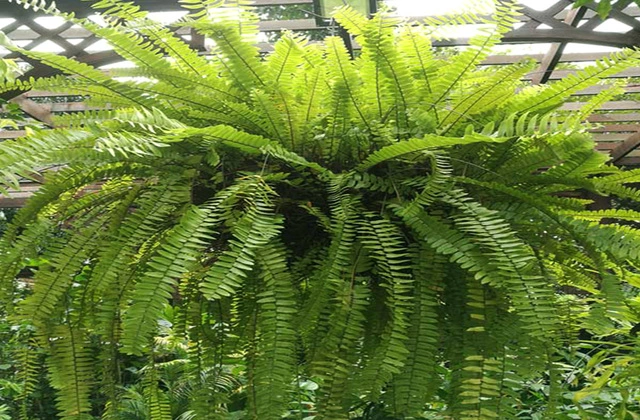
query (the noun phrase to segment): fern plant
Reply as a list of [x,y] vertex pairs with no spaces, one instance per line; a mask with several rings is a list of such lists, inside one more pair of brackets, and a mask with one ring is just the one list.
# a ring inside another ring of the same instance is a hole
[[[536,65],[527,61],[496,70],[480,64],[517,19],[518,10],[510,3],[498,2],[486,29],[460,54],[444,58],[431,47],[432,25],[406,24],[383,10],[369,20],[347,7],[336,10],[335,19],[355,37],[363,51],[353,60],[339,37],[329,37],[321,44],[309,44],[296,34],[285,34],[266,58],[255,48],[256,17],[244,1],[182,0],[189,13],[178,25],[193,28],[214,42],[208,58],[191,51],[182,40],[127,1],[101,0],[93,3],[106,25],[62,12],[44,0],[15,0],[21,4],[63,18],[96,34],[137,67],[112,74],[55,54],[23,50],[2,36],[2,46],[61,71],[60,76],[3,82],[1,91],[42,89],[86,95],[89,103],[105,109],[57,116],[55,130],[29,129],[25,137],[0,144],[0,191],[18,188],[18,181],[44,171],[45,182],[12,221],[0,242],[0,290],[14,317],[35,325],[31,345],[50,353],[46,363],[61,418],[80,419],[99,413],[113,419],[124,396],[119,386],[130,355],[156,361],[154,341],[170,307],[172,328],[185,341],[194,384],[189,410],[204,419],[226,418],[228,400],[219,384],[224,367],[238,366],[246,382],[246,419],[281,419],[299,379],[310,378],[319,385],[315,397],[315,419],[347,419],[351,410],[365,404],[393,418],[418,418],[434,403],[443,407],[442,417],[460,419],[517,418],[523,383],[546,374],[551,380],[544,418],[561,418],[558,349],[571,349],[580,330],[595,335],[628,334],[639,315],[640,301],[635,297],[640,256],[640,232],[626,222],[640,219],[634,210],[591,210],[581,191],[639,201],[640,170],[625,171],[607,164],[607,156],[596,151],[583,116],[556,110],[571,94],[638,62],[640,53],[626,49],[549,86],[523,87],[520,79]],[[170,418],[171,410],[151,367],[141,392],[152,419]],[[49,263],[35,270],[35,284],[28,297],[12,304],[19,277],[28,257],[40,257]],[[24,379],[27,385],[37,373],[37,366],[26,365]],[[99,391],[108,401],[106,411],[90,397]],[[594,107],[611,96],[598,95],[589,106]],[[568,293],[585,299],[567,300]]]

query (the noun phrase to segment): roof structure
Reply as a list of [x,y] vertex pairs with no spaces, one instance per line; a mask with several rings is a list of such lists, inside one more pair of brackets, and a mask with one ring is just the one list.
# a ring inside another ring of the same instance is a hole
[[[607,20],[603,20],[595,13],[596,3],[592,2],[580,8],[573,8],[573,0],[554,0],[543,11],[535,8],[541,2],[521,0],[522,14],[519,24],[503,38],[503,44],[539,44],[546,46],[546,52],[535,54],[498,54],[488,57],[484,64],[494,66],[514,63],[526,58],[538,60],[539,68],[525,77],[533,84],[545,83],[568,76],[578,68],[607,55],[600,47],[614,49],[640,47],[640,10],[632,0],[617,0]],[[25,49],[55,49],[61,54],[98,67],[102,67],[123,61],[114,52],[100,45],[100,40],[82,28],[63,22],[45,25],[42,21],[43,14],[27,10],[13,0],[0,0],[0,30]],[[623,78],[626,97],[606,103],[590,117],[590,121],[603,124],[600,128],[594,130],[598,149],[608,152],[614,164],[626,166],[640,166],[640,66],[611,76],[611,80]],[[16,104],[29,116],[47,125],[52,125],[52,116],[59,113],[86,111],[87,107],[73,91],[66,94],[32,91],[28,92],[5,92],[0,97]],[[333,28],[320,25],[315,16],[314,0],[255,0],[255,5],[260,8],[279,6],[296,10],[295,19],[283,20],[262,20],[259,26],[266,42],[272,34],[283,30],[302,31],[317,39]],[[173,12],[184,11],[177,0],[134,0],[142,9],[151,12]],[[53,75],[55,71],[45,65],[8,54],[0,49],[0,57],[22,60],[29,69],[24,77],[37,77]],[[78,16],[89,16],[94,13],[90,3],[80,0],[56,0],[59,10],[73,12]],[[574,101],[564,105],[565,110],[579,110],[588,98],[607,88],[605,84],[578,92]],[[204,38],[188,30],[181,29],[176,32],[202,54],[207,54],[207,44]],[[469,43],[467,37],[439,40],[434,46],[440,47],[463,46]],[[13,198],[0,198],[0,207],[21,206],[26,194],[16,194]],[[593,51],[571,52],[565,47],[577,44],[593,45]],[[19,137],[23,131],[0,131],[0,140]],[[260,45],[262,51],[269,52],[272,46],[265,42]],[[409,19],[422,20],[414,16]],[[514,45],[514,50],[522,48]]]

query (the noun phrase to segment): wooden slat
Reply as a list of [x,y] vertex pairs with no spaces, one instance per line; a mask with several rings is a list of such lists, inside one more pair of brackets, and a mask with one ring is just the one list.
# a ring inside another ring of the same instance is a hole
[[617,122],[621,122],[640,121],[640,113],[618,113],[614,114],[608,113],[610,114],[596,114],[592,115],[587,119],[591,122],[598,123]]
[[95,110],[104,109],[99,107],[89,106],[84,102],[62,102],[60,103],[53,103],[49,104],[52,112],[77,112],[91,110]]
[[21,183],[21,191],[9,191],[8,196],[0,194],[0,208],[15,208],[22,207],[25,203],[28,198],[39,188],[39,184],[31,182]]
[[258,27],[260,31],[271,31],[290,30],[294,31],[297,30],[309,30],[324,29],[318,26],[315,19],[296,19],[294,20],[282,20],[262,21],[258,23]]
[[[616,73],[608,77],[610,78],[621,78],[636,77],[640,77],[640,67],[633,67],[620,72]],[[551,75],[550,80],[559,80],[568,76],[576,73],[576,70],[555,70]],[[527,75],[523,80],[531,80],[531,75]]]
[[610,151],[616,147],[617,146],[617,142],[602,142],[596,144],[596,150],[603,151]]
[[614,142],[618,143],[626,139],[631,135],[635,133],[612,133],[610,134],[594,134],[594,139],[598,142]]
[[25,131],[23,130],[0,130],[0,140],[13,139],[20,137],[25,135]]
[[[259,31],[304,30],[315,30],[324,28],[318,26],[315,19],[295,19],[291,20],[280,20],[260,21],[258,25]],[[30,28],[20,28],[10,33],[9,36],[13,41],[31,41],[41,38],[41,33]],[[61,34],[63,38],[79,39],[83,39],[91,35],[91,32],[81,27],[73,27],[68,29]],[[180,35],[190,35],[190,28],[180,28],[175,32]]]
[[640,166],[640,156],[635,156],[633,157],[626,157],[619,159],[616,163],[621,166]]
[[[596,85],[582,90],[575,93],[574,96],[594,95],[599,93],[610,88],[612,85]],[[626,93],[640,93],[640,84],[631,84],[622,87]]]
[[589,131],[594,133],[617,132],[635,132],[640,131],[640,124],[611,124],[603,127],[597,128]]
[[254,0],[254,5],[259,6],[267,6],[290,5],[297,4],[300,5],[305,5],[309,6],[313,5],[313,0]]
[[[640,110],[640,101],[623,100],[621,101],[615,101],[607,102],[597,109],[599,110],[615,111],[632,110]],[[575,111],[580,109],[586,104],[583,102],[571,102],[563,105],[560,109],[567,111]]]
[[[135,0],[135,3],[144,10],[152,12],[177,11],[185,11],[179,2],[173,0],[169,1],[153,0]],[[94,11],[89,3],[78,0],[57,0],[56,4],[59,10],[66,12],[74,12],[80,15],[86,15]],[[254,4],[258,6],[270,6],[300,4],[309,5],[313,3],[313,0],[254,0]],[[12,17],[23,12],[21,5],[6,5],[7,0],[2,0],[3,7],[0,7],[0,17]],[[30,10],[26,12],[30,15],[35,14]]]
[[[640,17],[640,7],[636,6],[629,6],[622,10],[626,15],[633,17]],[[585,20],[596,16],[596,13],[592,10],[588,10],[584,17]],[[569,8],[559,13],[556,17],[559,19],[564,19],[569,11]],[[524,17],[527,22],[531,18]]]
[[72,96],[76,97],[81,95],[71,93],[67,93],[47,91],[35,90],[30,91],[26,92],[22,95],[28,98],[40,98],[59,97]]
[[[517,63],[527,59],[532,59],[540,63],[545,54],[518,55],[514,54],[509,54],[507,55],[493,55],[484,60],[482,64],[489,65],[500,65]],[[568,53],[561,55],[560,62],[568,63],[581,62],[593,62],[609,55],[611,53],[595,52],[591,52],[587,53]]]

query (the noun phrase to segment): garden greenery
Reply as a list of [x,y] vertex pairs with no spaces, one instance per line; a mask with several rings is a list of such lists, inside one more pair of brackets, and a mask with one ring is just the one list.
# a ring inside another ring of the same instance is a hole
[[[338,36],[316,44],[286,32],[264,58],[256,46],[257,18],[243,0],[181,0],[190,13],[175,26],[193,28],[214,42],[208,56],[199,55],[174,34],[127,1],[105,0],[93,2],[106,24],[69,15],[42,0],[17,0],[21,4],[59,16],[100,36],[136,68],[106,72],[69,58],[20,48],[2,36],[3,47],[57,69],[62,74],[40,79],[5,81],[1,91],[37,89],[86,95],[88,104],[105,109],[56,116],[54,129],[29,129],[25,137],[0,143],[0,185],[5,192],[44,169],[44,184],[12,220],[0,242],[0,294],[14,321],[34,326],[20,351],[23,417],[41,367],[31,353],[43,352],[60,419],[119,418],[131,393],[120,388],[127,361],[139,356],[149,360],[141,390],[151,419],[171,419],[171,408],[153,367],[159,362],[159,347],[174,339],[184,351],[177,363],[188,363],[190,419],[231,419],[229,388],[219,382],[240,374],[244,394],[243,419],[279,419],[290,407],[302,380],[317,382],[312,419],[349,419],[350,411],[364,404],[394,419],[420,418],[437,405],[442,409],[430,418],[509,419],[523,415],[522,385],[544,376],[548,379],[540,418],[565,419],[562,354],[577,346],[578,335],[631,337],[630,331],[639,320],[640,232],[627,222],[640,220],[640,212],[622,209],[591,210],[583,192],[640,201],[640,171],[611,167],[605,154],[595,151],[586,117],[602,103],[621,93],[619,88],[605,89],[576,114],[557,110],[570,95],[639,62],[640,53],[625,49],[550,85],[526,87],[520,80],[537,66],[530,60],[500,68],[482,66],[483,60],[517,20],[517,7],[499,2],[484,32],[470,40],[469,47],[443,57],[431,44],[438,25],[456,24],[459,16],[408,24],[383,11],[368,20],[347,6],[336,10],[335,18],[363,47],[353,59]],[[613,359],[607,381],[620,387],[623,416],[637,400],[637,349],[630,348],[623,359]],[[32,259],[40,260],[28,296],[15,302]],[[581,397],[599,392],[598,380]]]

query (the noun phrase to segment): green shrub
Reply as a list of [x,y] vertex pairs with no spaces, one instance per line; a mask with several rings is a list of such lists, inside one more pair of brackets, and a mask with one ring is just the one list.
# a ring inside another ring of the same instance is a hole
[[[212,39],[211,59],[198,55],[168,30],[125,1],[103,0],[94,4],[108,24],[104,26],[48,8],[49,12],[95,33],[138,67],[109,75],[88,65],[53,54],[23,50],[2,38],[3,46],[61,71],[64,75],[4,83],[2,90],[35,88],[88,95],[90,104],[109,109],[58,116],[56,130],[31,130],[26,137],[0,144],[0,185],[9,188],[44,167],[57,167],[14,219],[0,243],[0,285],[8,303],[27,258],[42,258],[31,294],[10,309],[14,318],[34,325],[32,342],[48,354],[46,364],[61,419],[116,418],[141,395],[150,419],[173,419],[169,388],[156,367],[160,363],[184,364],[183,375],[188,375],[188,411],[196,418],[278,419],[287,412],[321,419],[374,418],[574,418],[567,410],[588,411],[567,400],[563,353],[577,350],[578,334],[620,335],[625,343],[638,316],[639,231],[621,222],[640,219],[636,210],[588,210],[590,202],[573,193],[587,192],[637,201],[640,170],[624,171],[607,164],[608,157],[596,151],[585,120],[591,110],[620,92],[614,89],[596,96],[585,111],[569,115],[556,110],[571,94],[637,63],[640,53],[624,50],[549,86],[524,87],[520,79],[536,66],[531,61],[494,69],[480,65],[516,20],[516,8],[499,3],[488,29],[459,54],[442,58],[431,48],[431,25],[405,25],[383,11],[369,21],[346,6],[334,15],[363,48],[353,60],[339,37],[329,37],[319,46],[287,33],[275,45],[275,51],[263,59],[255,46],[256,18],[236,1],[182,1],[193,12],[180,23]],[[140,384],[123,392],[123,376],[132,356],[149,360]],[[184,354],[163,360],[160,348],[170,339],[182,342]],[[626,385],[620,400],[630,407],[638,398],[637,385]],[[319,385],[300,398],[299,382],[308,380]],[[637,357],[610,375],[613,379],[637,365]],[[20,0],[24,5],[43,6],[40,0]],[[531,385],[545,377],[542,393]],[[238,383],[221,386],[230,374]],[[99,389],[108,409],[95,396]]]

